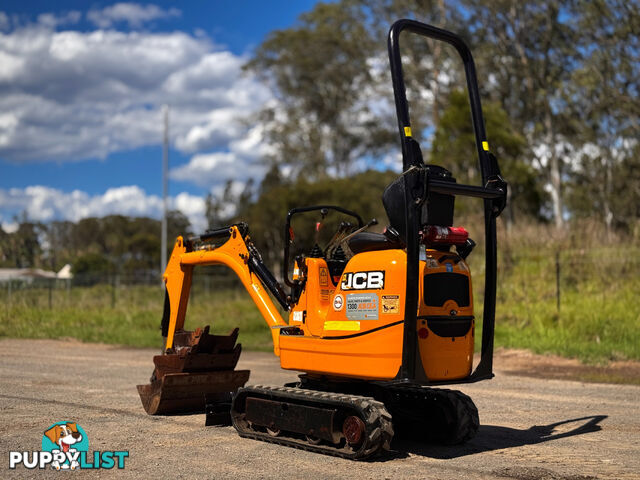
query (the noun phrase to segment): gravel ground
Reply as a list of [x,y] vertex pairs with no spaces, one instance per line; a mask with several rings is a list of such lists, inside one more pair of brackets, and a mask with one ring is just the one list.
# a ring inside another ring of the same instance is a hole
[[[280,479],[285,478],[374,478],[483,479],[504,478],[534,480],[640,479],[640,387],[532,378],[521,365],[517,374],[509,373],[509,363],[515,356],[508,352],[497,355],[495,379],[459,388],[474,399],[480,412],[481,427],[476,438],[462,446],[444,447],[395,441],[392,454],[374,461],[355,462],[240,438],[231,427],[204,427],[204,415],[150,417],[144,413],[135,388],[136,384],[147,382],[152,369],[152,350],[134,349],[69,341],[2,339],[0,343],[0,446],[4,478],[33,478],[53,475],[50,470],[9,469],[9,451],[40,451],[43,430],[53,423],[64,420],[74,421],[83,427],[89,438],[90,450],[128,450],[130,454],[124,470],[83,470],[55,475],[148,478]],[[295,373],[280,370],[277,359],[271,354],[244,352],[238,367],[252,370],[249,384],[280,384],[297,379]],[[530,356],[526,362],[530,371],[538,376],[535,356]]]

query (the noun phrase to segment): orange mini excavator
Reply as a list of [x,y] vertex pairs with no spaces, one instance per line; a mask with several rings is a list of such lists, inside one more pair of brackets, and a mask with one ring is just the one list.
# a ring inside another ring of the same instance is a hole
[[[288,211],[284,227],[283,287],[266,268],[243,223],[209,231],[197,237],[178,238],[164,275],[166,294],[162,331],[167,343],[162,355],[154,357],[155,368],[151,383],[137,387],[148,414],[205,409],[205,403],[222,404],[228,398],[227,413],[241,436],[359,460],[388,449],[394,432],[409,431],[415,437],[452,444],[467,441],[478,431],[478,411],[468,395],[437,386],[467,383],[493,378],[492,367],[496,286],[496,219],[505,206],[507,185],[501,177],[496,158],[490,153],[485,133],[474,63],[470,50],[458,35],[411,20],[397,20],[389,30],[388,45],[403,160],[403,173],[385,189],[381,198],[390,223],[382,234],[364,231],[376,221],[365,224],[357,213],[331,204],[298,208]],[[445,42],[456,48],[464,65],[482,182],[479,186],[458,184],[447,169],[424,163],[419,145],[412,137],[399,45],[400,34],[404,31]],[[296,383],[285,386],[244,386],[250,372],[234,370],[240,351],[235,330],[230,336],[209,335],[208,327],[191,332],[183,330],[194,266],[219,265],[230,267],[240,278],[271,330],[275,354],[283,368],[303,372]],[[475,245],[464,228],[452,227],[455,195],[483,198],[485,219],[485,280],[481,358],[473,371],[475,325],[470,270],[465,260]],[[292,217],[311,212],[322,217],[341,215],[351,219],[341,223],[326,248],[315,247],[294,257],[291,276],[290,247],[293,241]],[[274,299],[286,314],[283,320]],[[210,411],[212,417],[226,413]]]

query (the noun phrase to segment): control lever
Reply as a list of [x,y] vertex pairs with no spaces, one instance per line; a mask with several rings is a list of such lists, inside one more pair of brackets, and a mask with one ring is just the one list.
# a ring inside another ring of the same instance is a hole
[[371,220],[366,224],[362,227],[348,235],[341,240],[341,244],[347,241],[355,235],[373,226],[378,224],[378,220],[374,218]]
[[340,224],[336,232],[330,240],[327,245],[324,252],[326,258],[330,258],[330,254],[332,249],[341,242],[341,237],[348,231],[353,228],[353,224],[349,222],[344,221],[340,223]]

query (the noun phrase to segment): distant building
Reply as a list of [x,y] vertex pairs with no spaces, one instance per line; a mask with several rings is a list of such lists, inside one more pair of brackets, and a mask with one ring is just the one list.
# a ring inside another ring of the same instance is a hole
[[71,272],[71,266],[67,264],[58,272],[50,271],[34,268],[0,268],[0,282],[7,282],[11,280],[21,280],[29,283],[37,279],[59,279],[68,280],[73,278],[73,274]]

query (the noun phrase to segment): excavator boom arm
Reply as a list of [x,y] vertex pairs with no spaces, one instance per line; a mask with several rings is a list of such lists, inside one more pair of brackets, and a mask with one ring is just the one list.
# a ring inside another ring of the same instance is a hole
[[225,265],[235,272],[256,305],[265,321],[271,328],[275,354],[279,356],[279,327],[287,325],[271,299],[263,282],[269,283],[269,278],[262,280],[250,267],[251,263],[257,261],[249,249],[256,249],[247,245],[248,237],[244,238],[237,225],[229,227],[229,238],[221,245],[204,244],[201,249],[192,250],[189,242],[184,240],[181,236],[177,238],[163,277],[165,283],[168,301],[168,319],[163,319],[163,322],[168,321],[166,332],[166,350],[173,348],[175,331],[183,329],[184,325],[192,280],[194,266],[217,265]]

